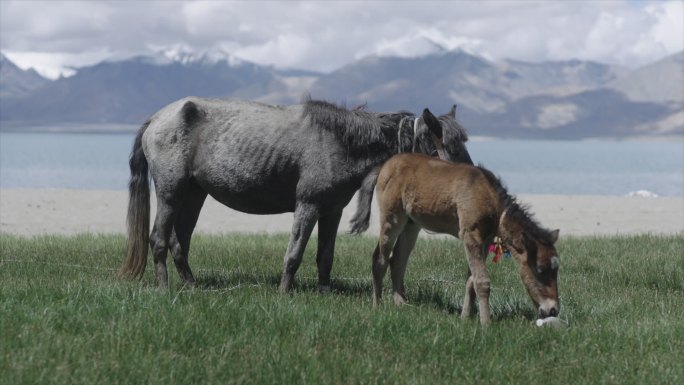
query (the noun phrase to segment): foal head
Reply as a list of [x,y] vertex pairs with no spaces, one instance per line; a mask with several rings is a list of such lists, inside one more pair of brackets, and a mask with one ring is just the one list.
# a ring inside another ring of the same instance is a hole
[[521,279],[537,309],[540,317],[557,316],[560,310],[560,304],[557,287],[557,281],[559,266],[559,257],[554,245],[558,238],[559,230],[549,231],[538,226],[536,222],[530,219],[524,208],[514,204],[501,216],[500,233],[504,243],[519,262]]

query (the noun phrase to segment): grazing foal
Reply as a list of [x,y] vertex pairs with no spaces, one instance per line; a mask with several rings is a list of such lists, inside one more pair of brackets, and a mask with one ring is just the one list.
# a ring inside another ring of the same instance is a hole
[[489,303],[490,281],[485,264],[489,244],[498,236],[518,262],[522,280],[541,317],[554,316],[559,312],[557,281],[559,259],[554,244],[558,238],[559,230],[549,231],[539,226],[531,217],[527,210],[509,195],[499,179],[484,167],[446,162],[418,154],[400,154],[387,161],[379,171],[376,190],[379,207],[380,231],[379,243],[373,255],[373,271],[374,305],[380,304],[383,277],[390,265],[394,300],[398,305],[405,302],[404,276],[408,258],[421,228],[434,232],[450,234],[463,240],[469,265],[462,317],[473,316],[475,297],[479,302],[480,321],[483,325],[490,321]]

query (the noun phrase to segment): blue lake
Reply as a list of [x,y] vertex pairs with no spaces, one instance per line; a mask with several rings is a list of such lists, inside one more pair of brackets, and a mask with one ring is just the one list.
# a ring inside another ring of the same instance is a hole
[[[474,161],[481,163],[502,177],[512,193],[551,194],[572,194],[624,195],[637,190],[647,190],[664,196],[684,196],[684,141],[563,141],[475,140],[468,143],[468,148]],[[125,189],[128,181],[128,157],[133,141],[133,134],[6,133],[0,133],[0,188]]]

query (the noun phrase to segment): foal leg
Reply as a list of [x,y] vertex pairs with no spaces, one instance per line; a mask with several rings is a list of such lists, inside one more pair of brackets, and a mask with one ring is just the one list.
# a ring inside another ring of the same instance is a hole
[[421,227],[414,223],[407,224],[397,240],[390,259],[390,266],[393,289],[393,297],[395,304],[399,305],[407,303],[406,302],[404,279],[408,258],[415,245]]
[[408,219],[405,215],[393,215],[381,215],[380,219],[381,227],[379,242],[373,255],[373,265],[372,269],[373,275],[373,285],[374,293],[373,302],[374,306],[378,306],[381,300],[383,280],[389,264],[391,252],[400,234],[407,223]]
[[478,233],[472,231],[463,234],[462,238],[464,242],[468,259],[469,269],[473,275],[468,279],[472,279],[472,284],[478,300],[480,321],[484,325],[490,323],[489,297],[490,293],[490,280],[487,272],[485,263],[486,251],[486,247],[481,237]]
[[191,270],[188,263],[188,256],[192,234],[193,232],[207,194],[198,184],[191,183],[188,187],[175,219],[174,230],[171,235],[170,249],[171,249],[177,271],[180,277],[186,285],[193,285],[195,281]]
[[318,209],[313,205],[299,203],[295,209],[294,214],[294,220],[287,250],[284,259],[284,270],[281,279],[279,289],[281,293],[287,293],[291,288],[295,274],[300,265],[305,248],[315,224],[318,219]]
[[335,243],[338,229],[342,213],[342,211],[328,214],[318,219],[318,240],[317,261],[319,284],[319,292],[330,292],[330,277],[334,256]]
[[474,308],[476,296],[474,284],[474,279],[471,272],[470,268],[468,268],[468,273],[465,286],[465,293],[461,315],[462,318],[466,318],[474,316]]

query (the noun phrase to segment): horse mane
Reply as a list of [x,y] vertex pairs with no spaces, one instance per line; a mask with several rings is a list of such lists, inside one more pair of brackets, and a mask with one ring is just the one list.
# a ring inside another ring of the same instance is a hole
[[452,143],[460,142],[464,143],[468,141],[468,137],[466,129],[459,124],[456,120],[447,115],[443,115],[438,117],[438,119],[442,125],[445,144],[447,146]]
[[402,118],[408,116],[413,116],[411,112],[403,111],[391,113],[376,113],[367,111],[364,104],[351,110],[345,108],[326,101],[306,99],[304,103],[302,117],[310,119],[312,124],[326,130],[331,130],[340,141],[350,148],[359,149],[366,149],[370,146],[382,144],[386,146],[396,146],[392,140],[396,141],[396,136],[389,135],[391,141],[387,141],[387,130],[395,133]]
[[543,227],[534,219],[532,214],[528,205],[518,202],[516,197],[508,193],[506,186],[501,179],[483,166],[480,163],[477,167],[482,173],[490,184],[495,190],[503,207],[503,211],[506,211],[506,217],[520,224],[527,233],[537,240],[548,245],[553,245],[553,241],[551,235],[551,231]]

